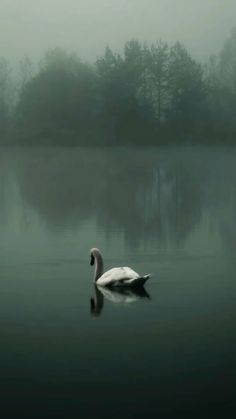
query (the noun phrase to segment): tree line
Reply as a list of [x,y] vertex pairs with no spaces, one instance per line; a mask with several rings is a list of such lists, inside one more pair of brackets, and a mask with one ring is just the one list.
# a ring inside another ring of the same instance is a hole
[[226,42],[218,56],[211,57],[208,63],[203,65],[197,62],[182,44],[178,42],[171,46],[160,40],[150,45],[142,44],[136,40],[131,40],[124,45],[123,54],[118,54],[107,47],[103,56],[99,57],[94,64],[83,63],[77,55],[58,48],[47,51],[36,69],[28,56],[22,59],[15,74],[6,59],[0,58],[0,144],[35,145],[147,145],[200,143],[213,143],[234,144],[236,137],[236,27]]

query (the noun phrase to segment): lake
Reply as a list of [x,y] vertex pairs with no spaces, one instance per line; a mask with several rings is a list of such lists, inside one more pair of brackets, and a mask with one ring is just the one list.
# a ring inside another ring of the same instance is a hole
[[[0,353],[2,407],[6,409],[5,417],[56,418],[188,418],[231,417],[235,397],[236,335],[235,331],[236,259],[236,150],[220,148],[192,148],[126,148],[48,148],[0,149]],[[90,265],[89,251],[91,247],[99,247],[104,256],[105,268],[116,266],[130,266],[142,274],[153,273],[143,292],[105,290],[101,292],[93,287],[93,269]]]

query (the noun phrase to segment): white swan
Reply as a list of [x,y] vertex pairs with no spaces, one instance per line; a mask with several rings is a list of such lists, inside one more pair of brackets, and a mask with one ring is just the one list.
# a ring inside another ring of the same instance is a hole
[[141,276],[136,272],[132,269],[128,267],[119,267],[113,268],[104,273],[103,272],[103,259],[100,251],[96,248],[92,248],[90,251],[91,260],[90,264],[93,265],[95,261],[95,270],[94,281],[96,285],[110,287],[128,287],[141,286],[147,281],[151,274]]

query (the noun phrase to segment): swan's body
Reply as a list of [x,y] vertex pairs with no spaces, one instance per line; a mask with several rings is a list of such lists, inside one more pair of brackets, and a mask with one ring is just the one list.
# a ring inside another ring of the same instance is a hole
[[146,282],[150,275],[141,276],[136,272],[132,269],[128,267],[119,267],[113,268],[104,273],[103,272],[103,261],[101,253],[98,248],[94,248],[90,250],[91,258],[91,265],[95,264],[95,273],[94,280],[97,285],[105,287],[127,287],[142,286]]
[[149,276],[141,277],[139,274],[129,267],[116,267],[109,270],[102,275],[97,279],[96,284],[102,286],[133,286],[138,284],[140,285],[145,283]]

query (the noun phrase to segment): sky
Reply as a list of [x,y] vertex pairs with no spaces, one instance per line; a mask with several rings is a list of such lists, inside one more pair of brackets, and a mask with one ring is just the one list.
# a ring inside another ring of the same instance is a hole
[[196,59],[204,61],[210,56],[219,52],[233,27],[236,26],[236,0],[39,0],[0,0],[0,57],[5,57],[11,61],[18,60],[25,55],[30,56],[34,61],[40,59],[45,51],[51,48],[60,47],[77,53],[83,60],[93,62],[97,57],[102,55],[106,46],[109,45],[114,51],[121,52],[125,42],[131,39],[136,39],[150,43],[160,39],[171,45],[177,41],[182,42]]

